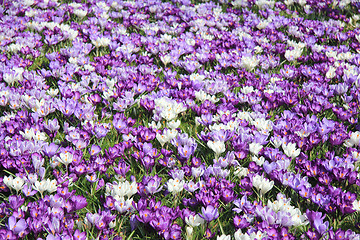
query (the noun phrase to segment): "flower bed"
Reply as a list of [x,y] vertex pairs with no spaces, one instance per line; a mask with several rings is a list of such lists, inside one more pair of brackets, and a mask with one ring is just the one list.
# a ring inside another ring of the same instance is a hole
[[272,0],[199,1],[181,0],[165,1],[155,0],[127,1],[113,0],[101,1],[3,0],[0,9],[0,227],[0,239],[218,239],[359,239],[360,208],[358,163],[360,159],[360,126],[358,122],[360,106],[360,50],[359,5],[356,1]]

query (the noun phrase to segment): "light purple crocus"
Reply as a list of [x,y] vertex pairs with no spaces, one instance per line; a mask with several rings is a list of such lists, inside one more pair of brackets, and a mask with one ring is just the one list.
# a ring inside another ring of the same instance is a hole
[[213,220],[218,218],[219,216],[219,214],[217,208],[213,207],[212,205],[208,205],[206,208],[202,207],[201,210],[201,214],[199,214],[200,217],[209,222]]
[[27,224],[25,220],[23,219],[18,220],[20,221],[16,221],[16,218],[14,216],[10,216],[8,220],[8,229],[13,231],[13,232],[17,234],[23,231],[27,228]]

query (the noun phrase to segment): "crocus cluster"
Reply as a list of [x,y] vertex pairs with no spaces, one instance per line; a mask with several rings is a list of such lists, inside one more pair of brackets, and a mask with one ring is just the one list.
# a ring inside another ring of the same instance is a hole
[[176,0],[100,0],[75,1],[55,0],[2,0],[0,7],[0,239],[74,240],[97,239],[186,239],[249,240],[306,239],[353,240],[360,239],[360,177],[359,173],[360,151],[360,3],[348,0],[330,1],[318,0],[226,0],[212,1]]

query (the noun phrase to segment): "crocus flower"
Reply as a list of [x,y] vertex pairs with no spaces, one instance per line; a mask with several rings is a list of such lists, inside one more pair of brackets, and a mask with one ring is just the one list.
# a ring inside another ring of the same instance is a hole
[[173,193],[175,194],[182,191],[184,186],[185,182],[184,180],[180,180],[176,178],[174,179],[172,179],[168,180],[167,185],[168,191]]
[[249,148],[250,152],[254,154],[254,155],[258,155],[260,151],[263,147],[260,143],[253,142],[249,144]]
[[198,215],[206,221],[209,222],[213,220],[218,218],[219,216],[219,214],[217,208],[213,207],[212,205],[208,205],[206,208],[202,207],[201,210],[201,214]]
[[189,159],[194,152],[195,152],[196,146],[192,145],[191,146],[187,145],[183,145],[185,146],[180,146],[178,147],[178,151],[180,155],[180,157],[185,159]]
[[86,234],[86,232],[80,232],[79,229],[76,229],[74,235],[74,240],[85,240],[87,239]]
[[22,178],[18,176],[13,179],[11,175],[10,177],[7,177],[9,178],[4,177],[4,182],[7,186],[12,188],[16,190],[17,192],[22,189],[25,182]]
[[229,235],[222,234],[221,236],[217,236],[217,240],[231,240],[231,236]]
[[23,198],[20,196],[14,195],[10,195],[8,201],[9,199],[10,206],[14,209],[16,209],[20,207],[24,202],[24,198]]
[[312,227],[321,235],[322,235],[325,233],[329,226],[329,221],[323,222],[323,219],[326,217],[321,215],[323,214],[320,212],[316,212],[308,210],[307,209],[306,214]]
[[287,156],[293,158],[297,157],[300,153],[300,149],[296,149],[296,144],[294,143],[288,143],[287,145],[283,144],[282,145],[284,152]]
[[224,142],[220,141],[208,141],[207,143],[208,147],[212,149],[214,151],[216,156],[218,157],[221,153],[225,152],[225,146]]
[[57,157],[57,160],[61,163],[62,163],[67,166],[71,163],[72,163],[72,162],[74,158],[73,154],[69,152],[65,152],[67,153],[60,153],[59,157]]
[[21,233],[23,231],[27,228],[27,224],[25,220],[23,219],[19,219],[21,220],[16,221],[16,218],[14,216],[10,216],[8,220],[8,229],[11,230],[17,234]]
[[150,221],[150,225],[156,230],[158,231],[165,230],[169,227],[170,223],[169,219],[167,219],[164,217],[160,217],[158,218],[154,218]]
[[270,190],[271,190],[274,185],[274,181],[271,181],[259,175],[255,175],[252,180],[252,183],[255,188],[259,190],[260,190],[260,194],[263,195]]
[[195,215],[190,215],[186,217],[185,216],[185,221],[189,226],[194,227],[198,226],[202,224],[203,224],[204,220],[197,214]]
[[215,236],[215,233],[211,232],[211,231],[208,227],[205,232],[204,236],[206,239],[210,239]]
[[163,178],[160,178],[156,176],[150,180],[145,187],[147,193],[152,194],[156,193],[162,190],[163,186],[159,185],[161,184],[161,179]]
[[23,192],[25,196],[32,196],[36,194],[37,192],[37,191],[32,189],[31,185],[24,185],[23,190],[22,188],[22,192]]

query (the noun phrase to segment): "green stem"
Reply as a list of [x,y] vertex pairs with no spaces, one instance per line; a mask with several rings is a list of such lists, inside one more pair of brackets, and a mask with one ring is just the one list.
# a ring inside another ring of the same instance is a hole
[[217,220],[220,227],[221,232],[224,236],[225,234],[220,221],[218,217]]
[[174,196],[174,205],[172,206],[176,207],[177,205],[178,198],[178,194],[177,192]]

